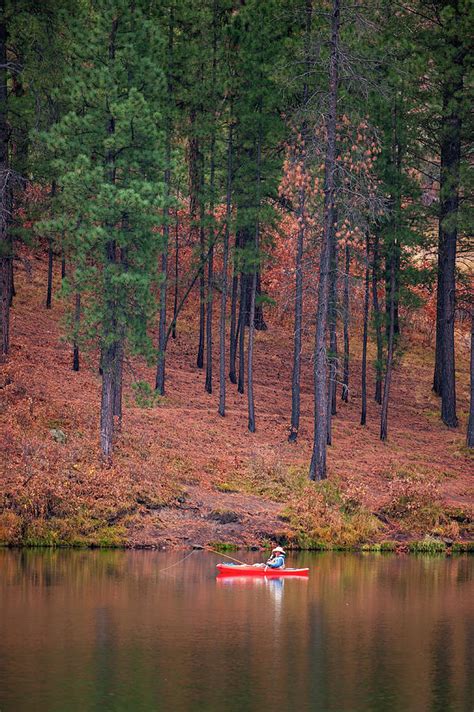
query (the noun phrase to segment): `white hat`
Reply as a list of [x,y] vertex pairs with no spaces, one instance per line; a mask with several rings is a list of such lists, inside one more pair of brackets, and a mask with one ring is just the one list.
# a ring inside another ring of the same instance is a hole
[[280,554],[286,555],[286,554],[283,548],[279,546],[276,546],[272,551],[272,553],[282,553]]

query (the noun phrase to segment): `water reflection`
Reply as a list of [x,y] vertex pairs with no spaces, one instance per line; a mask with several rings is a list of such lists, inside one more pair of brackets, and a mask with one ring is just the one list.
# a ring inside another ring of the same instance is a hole
[[272,577],[258,576],[253,577],[249,576],[237,576],[221,574],[216,577],[216,584],[219,586],[234,586],[238,588],[243,588],[258,589],[263,588],[269,595],[270,600],[275,604],[275,610],[281,611],[283,599],[283,594],[285,585],[304,585],[308,583],[308,576],[277,577],[273,576]]
[[[291,565],[310,566],[310,578],[216,577],[216,556],[200,551],[178,566],[162,571],[181,560],[183,553],[100,551],[0,551],[0,711],[56,712],[110,710],[177,712],[183,711],[310,710],[329,712],[472,710],[474,698],[472,660],[474,633],[472,603],[474,590],[472,558],[398,557],[390,556],[330,554],[294,556]],[[247,554],[249,564],[260,555]]]

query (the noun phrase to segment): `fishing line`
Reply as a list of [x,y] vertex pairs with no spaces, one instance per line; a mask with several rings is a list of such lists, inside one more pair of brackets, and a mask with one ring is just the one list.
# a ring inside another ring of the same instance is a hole
[[204,547],[199,547],[201,548],[209,551],[225,558],[227,558],[237,563],[241,564],[246,565],[245,562],[242,561],[231,556],[230,556],[206,546],[202,546]]
[[180,564],[188,558],[193,554],[196,553],[194,549],[186,555],[186,556],[169,566],[158,570],[157,573],[162,573]]

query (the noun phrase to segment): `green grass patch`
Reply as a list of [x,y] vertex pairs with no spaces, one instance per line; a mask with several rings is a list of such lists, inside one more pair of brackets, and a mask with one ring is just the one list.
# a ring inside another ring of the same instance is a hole
[[228,484],[240,491],[255,495],[279,502],[285,501],[297,492],[301,492],[308,481],[307,469],[299,466],[288,466],[276,459],[267,459],[254,457],[245,470],[237,472],[232,479],[228,480]]
[[283,513],[294,531],[294,542],[300,549],[344,549],[357,548],[364,544],[373,542],[378,536],[382,526],[380,521],[362,505],[355,494],[342,492],[336,480],[320,483],[307,483],[302,491],[292,498]]
[[213,541],[208,544],[208,547],[217,551],[221,552],[238,551],[239,547],[234,543],[219,541]]
[[436,554],[445,553],[447,548],[445,542],[439,539],[433,538],[435,537],[426,536],[423,540],[408,542],[408,548],[411,553]]

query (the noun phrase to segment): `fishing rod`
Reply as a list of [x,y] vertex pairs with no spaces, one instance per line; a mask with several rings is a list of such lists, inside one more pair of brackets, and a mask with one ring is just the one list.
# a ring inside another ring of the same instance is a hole
[[225,558],[227,558],[239,564],[246,565],[246,563],[236,558],[226,554],[220,551],[212,549],[211,547],[204,545],[194,544],[192,549],[201,550],[206,550],[216,554]]

